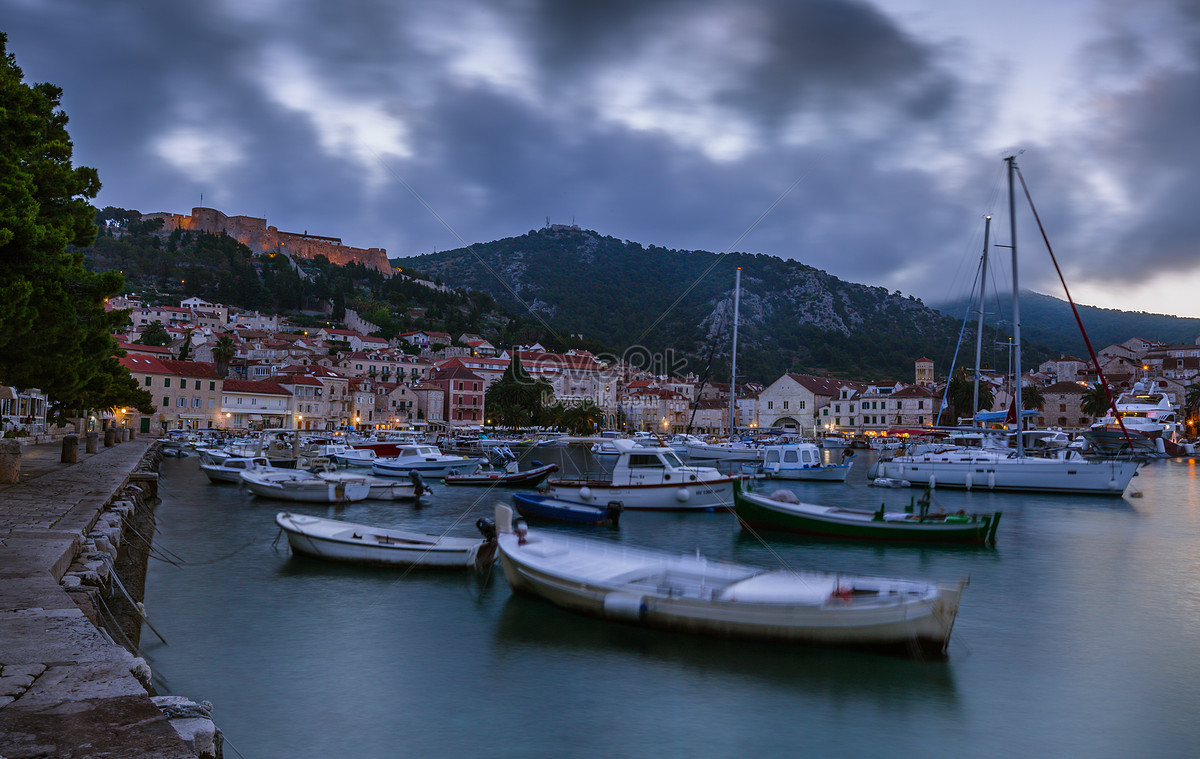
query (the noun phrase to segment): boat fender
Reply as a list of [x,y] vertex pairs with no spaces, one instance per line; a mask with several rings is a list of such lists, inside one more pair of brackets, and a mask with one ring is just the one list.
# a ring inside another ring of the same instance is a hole
[[686,487],[680,487],[675,494],[676,500],[682,503],[688,501],[690,497],[690,490]]
[[593,494],[590,488],[586,486],[582,486],[579,490],[578,494],[581,501],[590,502],[593,498]]
[[995,486],[995,471],[989,471],[987,479],[987,485],[990,490],[994,490]]
[[518,545],[524,545],[526,542],[526,536],[528,531],[527,524],[523,518],[518,517],[513,523],[513,532],[518,536]]
[[639,621],[645,618],[648,608],[643,596],[628,593],[612,592],[605,595],[603,601],[603,611],[605,616],[614,619],[633,621]]
[[965,489],[970,490],[973,484],[973,474],[969,472],[965,475],[964,481]]
[[932,490],[936,488],[936,475],[931,474],[928,481],[929,489]]

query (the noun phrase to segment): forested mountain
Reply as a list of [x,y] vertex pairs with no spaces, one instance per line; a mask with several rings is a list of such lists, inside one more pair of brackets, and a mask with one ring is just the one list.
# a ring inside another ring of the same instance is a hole
[[559,224],[512,238],[392,262],[433,274],[450,285],[488,291],[508,310],[529,310],[560,335],[583,335],[635,356],[655,355],[672,348],[700,372],[712,358],[714,379],[728,380],[735,268],[742,267],[738,359],[739,379],[770,382],[786,371],[835,374],[842,377],[912,380],[915,360],[923,356],[934,358],[939,374],[946,373],[962,325],[918,300],[878,288],[846,282],[804,264],[770,256],[739,253],[722,256],[709,252],[670,250],[617,239]]
[[[1130,312],[1077,304],[1083,325],[1095,350],[1135,337],[1177,345],[1194,343],[1200,334],[1200,319],[1141,312]],[[1085,344],[1068,301],[1023,289],[1020,301],[1022,339],[1049,346],[1058,352],[1087,359]],[[995,320],[1001,330],[1009,332],[1012,314],[1011,292],[999,295],[996,302],[985,304],[985,320]],[[969,306],[965,299],[936,306],[943,313],[960,318]]]

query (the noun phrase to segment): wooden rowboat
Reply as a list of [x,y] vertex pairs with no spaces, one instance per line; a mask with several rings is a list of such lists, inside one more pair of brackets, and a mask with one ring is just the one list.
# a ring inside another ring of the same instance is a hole
[[527,529],[522,520],[513,521],[511,508],[497,504],[495,529],[501,565],[513,591],[535,596],[567,609],[605,619],[688,633],[811,644],[888,649],[914,656],[945,657],[966,579],[942,583],[760,568],[709,560],[697,554],[680,556],[630,547],[615,543]]
[[799,502],[790,491],[778,491],[771,496],[743,491],[738,487],[735,491],[735,509],[739,522],[743,527],[758,530],[776,530],[849,539],[977,544],[994,544],[1001,511],[990,514],[932,513],[928,510],[928,501],[902,512],[887,512],[882,505],[876,512]]

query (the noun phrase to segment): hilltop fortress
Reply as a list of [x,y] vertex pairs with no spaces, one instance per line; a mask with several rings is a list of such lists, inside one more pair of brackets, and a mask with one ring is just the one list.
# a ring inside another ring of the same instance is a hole
[[273,226],[267,226],[265,219],[245,216],[229,216],[215,209],[195,206],[189,216],[164,212],[144,214],[142,220],[163,219],[163,230],[170,232],[178,229],[228,235],[258,253],[283,253],[295,258],[310,259],[322,254],[334,264],[345,265],[355,262],[389,276],[395,273],[387,258],[385,248],[355,248],[343,245],[340,238],[311,235],[307,233],[282,232]]

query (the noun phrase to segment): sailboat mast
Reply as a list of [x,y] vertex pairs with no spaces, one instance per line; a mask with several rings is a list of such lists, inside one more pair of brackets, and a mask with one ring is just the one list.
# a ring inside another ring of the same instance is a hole
[[972,415],[975,426],[979,426],[979,422],[975,418],[979,410],[979,391],[983,330],[985,286],[986,281],[988,250],[991,216],[987,215],[985,219],[985,232],[981,265],[979,298],[977,313],[977,338],[974,377]]
[[1023,408],[1022,389],[1021,347],[1020,324],[1017,232],[1015,210],[1015,196],[1014,175],[1016,170],[1015,155],[1004,159],[1008,165],[1008,184],[1013,286],[1014,393],[1013,400],[1016,416],[1017,441],[1016,450],[1018,458],[1024,456],[1022,425]]
[[737,334],[739,315],[740,285],[740,277],[741,269],[739,266],[736,271],[734,301],[732,339],[732,353],[730,395],[730,431],[729,436],[731,441],[736,431],[736,384],[737,352]]

